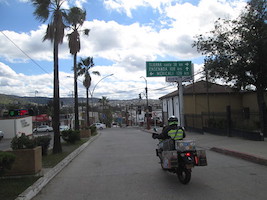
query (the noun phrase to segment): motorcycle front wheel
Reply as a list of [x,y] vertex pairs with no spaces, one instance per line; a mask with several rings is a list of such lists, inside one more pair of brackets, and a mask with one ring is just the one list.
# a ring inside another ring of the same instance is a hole
[[189,169],[184,168],[180,168],[176,171],[179,181],[183,184],[188,184],[190,182],[191,178],[191,170]]

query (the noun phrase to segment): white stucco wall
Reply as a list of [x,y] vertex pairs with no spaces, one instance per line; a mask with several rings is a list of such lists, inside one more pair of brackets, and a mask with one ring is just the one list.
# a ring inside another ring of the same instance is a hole
[[168,118],[174,115],[175,116],[178,118],[179,122],[181,121],[180,119],[181,117],[179,113],[180,113],[179,108],[179,100],[178,96],[177,96],[170,98],[162,99],[163,112],[166,113]]
[[31,135],[32,133],[32,117],[30,116],[28,117],[12,119],[8,119],[0,120],[0,130],[2,130],[3,131],[5,135],[3,136],[6,138],[12,138],[16,136],[14,135],[21,135],[19,134],[24,133],[27,135]]

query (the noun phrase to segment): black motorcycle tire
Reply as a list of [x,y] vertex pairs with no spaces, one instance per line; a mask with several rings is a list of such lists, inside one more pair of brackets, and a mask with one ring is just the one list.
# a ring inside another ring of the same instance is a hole
[[190,182],[191,178],[191,170],[184,168],[180,168],[176,171],[179,181],[183,184],[188,184]]

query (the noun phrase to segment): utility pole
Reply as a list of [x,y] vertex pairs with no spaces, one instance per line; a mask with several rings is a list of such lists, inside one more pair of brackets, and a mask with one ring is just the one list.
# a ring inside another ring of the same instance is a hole
[[144,78],[145,80],[146,85],[145,89],[146,101],[146,116],[147,126],[147,130],[150,130],[150,119],[148,109],[148,93],[147,82],[146,77],[145,79],[142,75],[140,78]]

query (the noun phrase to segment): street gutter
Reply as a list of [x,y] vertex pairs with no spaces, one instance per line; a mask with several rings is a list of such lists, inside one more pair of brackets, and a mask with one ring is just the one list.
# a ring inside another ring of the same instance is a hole
[[211,147],[213,148],[210,148],[210,150],[215,152],[220,153],[234,157],[243,159],[244,160],[249,161],[254,163],[263,165],[267,166],[267,159],[257,156],[251,155],[246,153],[242,153],[240,152],[227,149],[215,147]]

